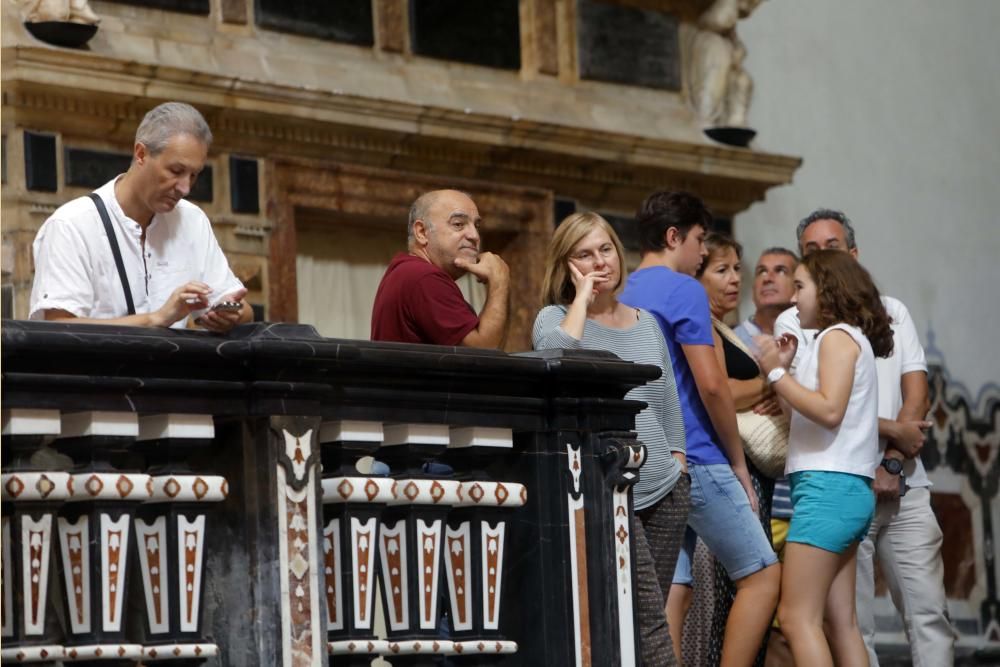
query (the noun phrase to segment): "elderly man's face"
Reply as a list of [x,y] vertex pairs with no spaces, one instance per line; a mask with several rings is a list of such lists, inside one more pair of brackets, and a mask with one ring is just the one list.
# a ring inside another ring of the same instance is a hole
[[852,256],[857,257],[857,248],[848,248],[845,228],[839,221],[831,219],[822,219],[811,223],[803,231],[800,241],[800,250],[803,257],[817,250],[826,249],[831,249],[849,252]]
[[755,275],[753,285],[753,302],[757,308],[772,306],[786,306],[791,303],[791,299],[795,291],[793,276],[796,264],[793,258],[785,254],[766,254],[761,256],[755,269]]
[[481,220],[476,204],[467,196],[457,191],[447,191],[440,194],[428,211],[427,246],[426,250],[431,262],[454,277],[459,277],[466,272],[455,266],[455,259],[461,258],[473,263],[478,261],[481,241],[479,231]]
[[165,213],[173,210],[179,201],[188,195],[206,162],[208,149],[202,141],[188,134],[179,134],[170,138],[163,150],[155,156],[151,155],[144,145],[137,144],[135,152],[140,184],[138,192],[144,203],[153,213]]

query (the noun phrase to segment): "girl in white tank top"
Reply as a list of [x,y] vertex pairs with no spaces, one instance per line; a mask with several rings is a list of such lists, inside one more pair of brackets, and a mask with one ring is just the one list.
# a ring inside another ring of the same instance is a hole
[[796,340],[789,334],[778,340],[763,336],[757,338],[760,363],[777,395],[792,413],[786,474],[791,475],[794,512],[785,551],[778,617],[797,664],[824,667],[838,665],[867,667],[868,657],[855,617],[855,580],[857,544],[866,532],[875,507],[870,485],[879,457],[875,357],[891,355],[892,337],[890,322],[869,273],[849,253],[837,250],[818,250],[804,257],[795,274],[796,297],[801,327],[821,330],[807,349],[793,379],[786,371],[795,354]]

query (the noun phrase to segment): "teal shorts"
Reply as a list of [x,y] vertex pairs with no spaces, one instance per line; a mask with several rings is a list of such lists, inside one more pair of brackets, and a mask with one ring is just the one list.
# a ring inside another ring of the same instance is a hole
[[793,514],[786,542],[803,543],[838,554],[844,553],[851,545],[862,540],[867,533],[873,517],[875,508],[875,499],[870,479],[849,473],[822,471],[801,471],[790,474]]

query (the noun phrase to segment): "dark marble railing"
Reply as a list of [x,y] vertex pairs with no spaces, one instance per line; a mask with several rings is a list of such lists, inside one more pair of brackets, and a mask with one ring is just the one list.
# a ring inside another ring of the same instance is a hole
[[[245,665],[367,664],[376,656],[407,664],[628,665],[637,663],[630,492],[645,454],[631,430],[640,403],[622,400],[628,389],[656,377],[659,371],[597,352],[552,352],[516,355],[451,348],[323,339],[309,326],[256,324],[239,327],[228,336],[103,326],[7,321],[3,322],[3,662],[84,662],[96,665],[150,663]],[[382,475],[368,474],[367,456],[375,457]]]

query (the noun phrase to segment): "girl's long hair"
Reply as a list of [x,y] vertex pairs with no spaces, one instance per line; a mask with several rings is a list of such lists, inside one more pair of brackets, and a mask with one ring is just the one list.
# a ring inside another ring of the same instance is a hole
[[893,351],[893,335],[890,319],[881,301],[879,292],[867,270],[848,252],[830,249],[814,251],[803,258],[801,263],[808,271],[816,285],[818,305],[817,324],[820,329],[842,322],[859,327],[869,340],[876,357],[888,357]]

